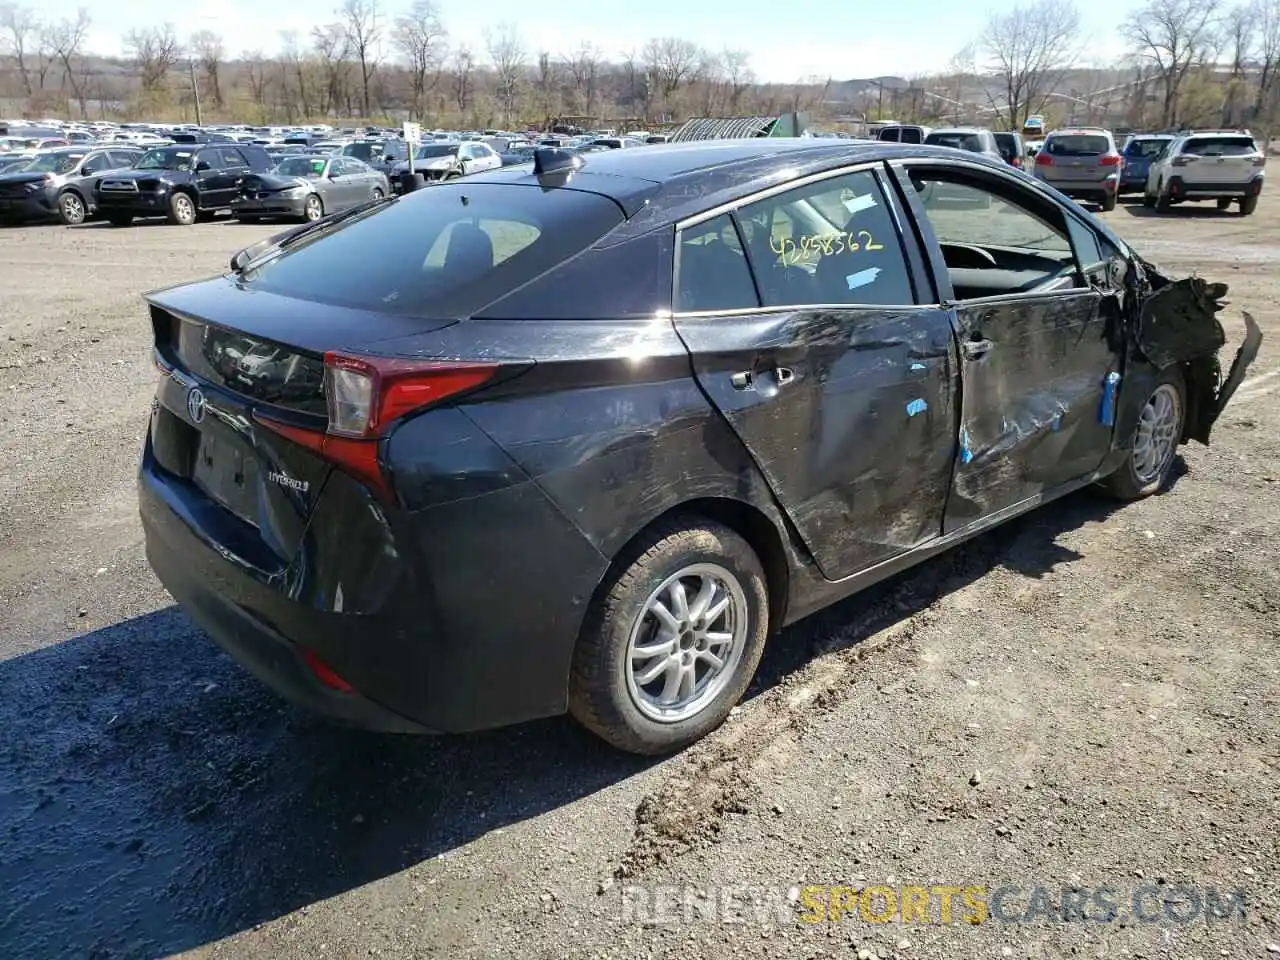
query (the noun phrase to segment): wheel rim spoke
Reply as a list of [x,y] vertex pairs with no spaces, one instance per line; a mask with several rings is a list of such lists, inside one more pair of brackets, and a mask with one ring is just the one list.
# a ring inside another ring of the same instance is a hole
[[717,563],[695,563],[669,577],[653,591],[632,628],[624,668],[627,687],[634,704],[646,717],[661,722],[677,722],[696,715],[715,699],[734,678],[743,655],[749,614],[745,591],[734,575]]

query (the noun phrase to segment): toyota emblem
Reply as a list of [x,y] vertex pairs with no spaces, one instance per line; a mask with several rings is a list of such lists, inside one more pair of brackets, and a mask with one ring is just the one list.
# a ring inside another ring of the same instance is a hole
[[192,422],[199,425],[204,419],[206,407],[206,398],[202,391],[197,387],[190,390],[187,396],[187,411]]

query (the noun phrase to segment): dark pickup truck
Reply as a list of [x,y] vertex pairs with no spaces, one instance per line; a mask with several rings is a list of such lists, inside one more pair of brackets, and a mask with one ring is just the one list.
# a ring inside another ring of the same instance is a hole
[[145,154],[133,169],[101,178],[95,188],[95,206],[100,214],[116,226],[127,226],[137,217],[165,217],[173,224],[188,225],[230,209],[245,175],[267,173],[275,163],[260,146],[246,144],[218,143],[214,144],[178,144],[152,149]]

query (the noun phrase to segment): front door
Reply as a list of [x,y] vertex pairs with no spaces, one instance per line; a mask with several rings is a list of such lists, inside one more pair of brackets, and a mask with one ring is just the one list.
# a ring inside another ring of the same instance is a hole
[[1082,271],[1072,236],[1086,226],[1056,202],[1007,177],[987,180],[983,174],[962,174],[942,168],[911,167],[910,176],[922,216],[934,239],[954,301],[962,387],[958,457],[944,525],[947,532],[1092,473],[1107,455],[1112,430],[1104,402],[1109,374],[1119,372],[1118,301],[1101,273],[1093,280]]
[[759,201],[681,231],[678,241],[676,327],[691,354],[698,382],[741,440],[827,579],[840,580],[938,536],[955,452],[955,366],[951,318],[943,308],[918,306],[900,235],[877,175],[869,169],[842,173]]

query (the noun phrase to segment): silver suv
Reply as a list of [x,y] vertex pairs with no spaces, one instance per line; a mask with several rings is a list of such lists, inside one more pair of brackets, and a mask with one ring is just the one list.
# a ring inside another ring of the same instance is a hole
[[1070,197],[1099,203],[1104,211],[1114,210],[1117,203],[1123,160],[1109,131],[1101,128],[1071,128],[1051,132],[1035,156],[1034,175]]
[[1144,193],[1144,205],[1166,211],[1175,203],[1214,199],[1219,210],[1227,210],[1233,202],[1238,203],[1241,215],[1250,215],[1255,211],[1265,178],[1265,156],[1247,131],[1187,133],[1174,140],[1167,149],[1150,167]]

